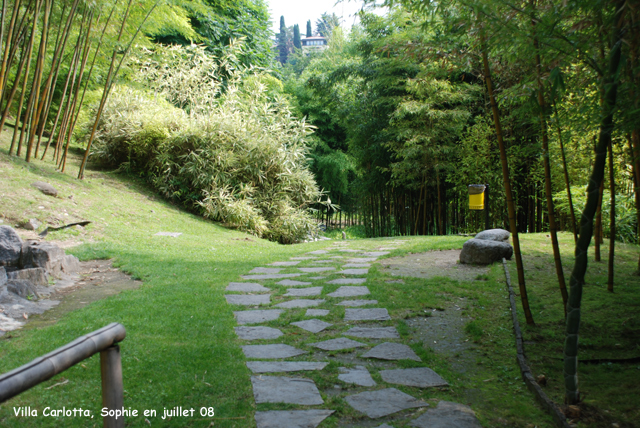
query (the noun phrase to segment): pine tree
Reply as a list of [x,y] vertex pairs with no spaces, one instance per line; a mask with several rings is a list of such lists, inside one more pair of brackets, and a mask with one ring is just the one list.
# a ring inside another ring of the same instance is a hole
[[284,16],[281,16],[280,21],[280,32],[278,38],[279,60],[282,64],[286,63],[288,55],[287,36],[285,21]]
[[311,22],[309,19],[307,22],[306,35],[306,37],[312,37],[312,27]]
[[293,44],[295,48],[300,49],[302,48],[300,31],[299,26],[298,24],[295,24],[293,29],[294,33],[293,40]]

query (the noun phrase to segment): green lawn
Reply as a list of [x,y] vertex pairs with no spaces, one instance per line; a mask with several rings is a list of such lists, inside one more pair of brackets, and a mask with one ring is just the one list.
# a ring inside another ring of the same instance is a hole
[[[50,234],[46,239],[79,241],[71,252],[82,259],[113,258],[118,267],[143,281],[142,287],[91,304],[66,315],[54,325],[41,327],[31,324],[0,339],[0,372],[6,372],[109,322],[120,322],[127,328],[127,337],[121,345],[125,388],[125,407],[139,410],[156,409],[158,417],[148,417],[151,426],[212,427],[210,418],[198,416],[199,408],[215,407],[215,427],[253,427],[255,411],[288,406],[255,405],[240,340],[234,334],[233,306],[226,304],[223,288],[250,269],[331,245],[332,241],[283,246],[228,229],[185,212],[155,197],[142,182],[107,172],[90,171],[83,182],[73,178],[77,165],[73,162],[68,175],[58,174],[48,162],[29,164],[7,156],[6,141],[0,141],[0,215],[9,226],[33,217],[43,221],[93,220],[85,230],[70,229]],[[443,278],[428,279],[406,278],[404,284],[387,284],[391,277],[376,266],[369,273],[369,288],[382,307],[387,307],[405,343],[410,344],[426,364],[451,382],[449,388],[428,390],[406,387],[397,388],[435,404],[440,398],[471,404],[485,427],[552,427],[551,421],[524,386],[515,362],[515,349],[502,267],[495,264],[485,280],[462,283]],[[0,426],[15,427],[101,426],[99,359],[95,356],[0,406]],[[594,355],[601,346],[614,355],[638,355],[638,278],[630,275],[638,247],[619,246],[620,270],[615,295],[607,294],[599,273],[588,280],[592,286],[585,292],[584,343],[590,344]],[[526,329],[527,351],[536,373],[547,373],[550,395],[561,403],[562,389],[557,367],[561,367],[562,312],[549,270],[550,251],[544,235],[522,237],[532,306],[538,326]],[[466,327],[468,338],[478,344],[477,368],[464,374],[454,369],[455,357],[441,357],[417,339],[403,320],[425,314],[425,308],[449,308],[461,297],[471,302],[464,315],[474,318]],[[637,394],[639,371],[635,365],[581,367],[581,377],[590,404],[604,407],[619,424],[639,419],[637,400],[612,393],[625,384],[624,392]],[[323,394],[327,408],[338,410],[322,426],[335,427],[343,417],[355,424],[371,425],[342,399],[351,392],[347,386],[336,395],[324,394],[337,383],[338,363],[333,362],[322,372],[309,374]],[[388,256],[439,249],[460,248],[466,237],[403,237],[409,242]],[[28,406],[42,414],[45,407],[90,409],[95,418],[15,418],[13,407]],[[193,418],[160,419],[164,410],[177,406],[197,409]],[[44,196],[29,185],[36,180],[50,181],[60,192],[58,199]],[[283,342],[302,347],[319,337],[289,334]],[[385,239],[362,239],[351,248],[373,249],[385,245]],[[303,310],[289,310],[277,324],[302,319]],[[144,416],[126,418],[128,426],[148,426]],[[566,263],[570,266],[570,237],[562,236]],[[178,238],[152,236],[159,231],[183,232]],[[275,290],[272,300],[278,300],[286,290],[268,281]],[[339,323],[342,313],[337,310],[326,321]],[[293,326],[284,326],[283,332],[295,333]],[[68,383],[47,389],[67,379]],[[417,363],[403,362],[409,368]],[[325,294],[334,290],[325,286]]]

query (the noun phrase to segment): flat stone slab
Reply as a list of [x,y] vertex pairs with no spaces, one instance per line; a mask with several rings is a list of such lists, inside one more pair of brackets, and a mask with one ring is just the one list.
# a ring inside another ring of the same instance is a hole
[[333,410],[294,410],[292,411],[259,411],[255,413],[255,419],[257,428],[316,428],[320,423],[334,412]]
[[247,361],[246,364],[249,369],[254,373],[272,373],[285,372],[306,371],[321,370],[329,364],[326,362],[315,362],[293,361],[277,361],[273,362],[269,361]]
[[271,290],[265,287],[260,284],[256,283],[250,283],[230,282],[225,291],[249,292],[267,292]]
[[314,273],[335,270],[335,267],[310,267],[308,268],[297,268],[301,271],[307,273]]
[[334,263],[337,261],[333,260],[329,259],[330,260],[316,260],[311,263],[315,264],[321,264]]
[[332,293],[329,293],[328,296],[333,297],[349,297],[367,295],[371,293],[367,286],[342,286]]
[[325,279],[325,277],[323,276],[311,276],[313,277],[308,277],[308,279],[317,280]]
[[315,296],[320,295],[323,289],[322,285],[317,287],[313,287],[296,289],[290,289],[286,290],[289,291],[283,296]]
[[248,274],[276,274],[278,273],[283,269],[279,268],[273,268],[257,267],[248,272],[250,273]]
[[422,388],[443,386],[447,386],[449,384],[434,371],[426,367],[422,367],[418,368],[401,369],[391,370],[384,370],[379,372],[385,382],[394,384],[398,384],[408,386],[413,386]]
[[378,320],[389,320],[391,319],[386,308],[373,308],[369,309],[345,309],[345,315],[344,320],[349,321],[355,321]]
[[269,327],[261,326],[257,326],[253,327],[234,327],[236,333],[241,339],[248,340],[271,339],[275,339],[280,337],[284,334],[278,329]]
[[277,261],[279,262],[274,262],[269,265],[271,266],[295,266],[299,264],[301,262],[299,261]]
[[268,304],[270,303],[270,294],[260,294],[258,295],[225,295],[226,300],[230,304],[249,306]]
[[373,262],[377,260],[377,258],[372,258],[368,257],[370,258],[352,258],[347,260],[347,263],[369,263]]
[[320,332],[333,325],[324,321],[316,319],[307,320],[291,323],[291,324],[299,327],[309,332],[316,333]]
[[305,316],[324,316],[328,315],[330,311],[329,310],[321,309],[308,309],[305,314]]
[[366,347],[366,344],[349,339],[345,338],[339,338],[335,339],[331,339],[326,341],[314,343],[310,344],[310,346],[321,349],[329,351],[334,351],[347,349],[351,349],[359,347]]
[[336,304],[336,305],[345,306],[355,307],[369,305],[378,304],[378,300],[346,300],[341,302]]
[[350,249],[340,249],[339,252],[352,253],[358,253],[362,252],[362,250]]
[[233,313],[239,325],[247,324],[252,324],[270,321],[277,319],[283,311],[281,310],[252,310],[250,311],[237,311]]
[[363,256],[370,257],[378,257],[386,255],[391,253],[388,251],[374,251],[372,252],[366,252],[362,253]]
[[[345,399],[349,405],[359,412],[363,413],[370,418],[378,418],[392,414],[409,408],[424,407],[429,405],[425,402],[417,399],[394,388],[388,388],[383,390],[373,391],[368,391],[346,397]],[[446,427],[451,427],[455,425],[449,425]]]
[[363,268],[361,269],[346,269],[337,272],[338,274],[347,275],[365,275],[367,274],[369,269],[367,268]]
[[242,347],[244,353],[247,358],[258,359],[273,359],[288,358],[308,353],[307,351],[304,351],[289,345],[283,344],[269,344],[267,345],[246,345]]
[[154,235],[155,236],[163,236],[174,237],[178,237],[182,235],[182,233],[174,232],[159,232]]
[[348,383],[357,384],[355,385],[371,387],[376,385],[376,382],[372,378],[367,369],[363,366],[356,366],[355,368],[351,368],[339,367],[341,374],[338,375],[338,379]]
[[347,336],[357,337],[361,338],[380,339],[394,339],[401,338],[395,327],[353,327],[343,334]]
[[255,401],[257,403],[285,403],[305,405],[319,405],[324,403],[313,380],[312,379],[265,376],[251,376]]
[[308,257],[293,257],[289,258],[292,260],[296,260],[300,261],[305,260],[312,260],[318,258],[314,256],[310,256]]
[[385,423],[382,424],[377,427],[374,428],[394,428],[394,427]]
[[372,264],[368,263],[348,263],[343,265],[343,268],[370,268]]
[[285,302],[280,303],[274,306],[281,308],[287,308],[285,309],[294,308],[305,308],[310,307],[317,306],[327,301],[323,299],[296,299]]
[[362,284],[366,282],[366,278],[339,278],[327,282],[327,284]]
[[306,254],[316,255],[320,255],[329,253],[329,251],[325,250],[317,250],[309,252]]
[[304,274],[296,273],[292,273],[288,274],[265,274],[245,275],[241,275],[242,278],[246,280],[260,280],[275,279],[290,278],[302,276]]
[[430,409],[421,416],[410,423],[410,426],[421,428],[446,428],[450,427],[463,428],[480,428],[482,427],[471,408],[465,405],[444,401],[440,401],[435,409]]
[[286,286],[303,286],[310,285],[313,283],[309,282],[305,282],[285,279],[276,283],[276,284]]
[[402,344],[386,342],[375,347],[368,352],[362,355],[363,358],[373,358],[387,360],[398,360],[407,359],[417,361],[422,361],[409,346]]
[[335,259],[341,259],[345,257],[342,256],[332,256],[328,258]]

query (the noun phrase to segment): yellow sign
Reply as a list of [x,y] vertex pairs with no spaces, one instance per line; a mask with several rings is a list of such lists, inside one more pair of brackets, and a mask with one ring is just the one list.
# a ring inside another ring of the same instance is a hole
[[474,185],[468,185],[469,199],[469,210],[484,210],[485,196],[484,192],[485,190],[485,185]]

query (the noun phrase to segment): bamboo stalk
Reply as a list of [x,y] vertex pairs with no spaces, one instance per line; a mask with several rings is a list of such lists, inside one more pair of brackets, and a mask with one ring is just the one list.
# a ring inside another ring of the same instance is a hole
[[608,271],[608,292],[614,292],[614,262],[615,250],[616,228],[616,210],[615,177],[612,142],[610,141],[608,146],[609,160],[610,202],[611,205],[610,210],[610,241],[609,248]]
[[[7,71],[7,61],[12,39],[13,35],[13,31],[19,10],[20,10],[21,0],[16,0],[11,20],[8,29],[7,35],[6,46],[3,54],[2,63],[0,66],[0,99],[2,98],[5,78],[5,75]],[[4,18],[5,14],[4,5],[4,0],[3,2],[3,11],[2,26],[4,31]],[[25,14],[27,13],[25,10]],[[1,46],[1,40],[0,43]]]

